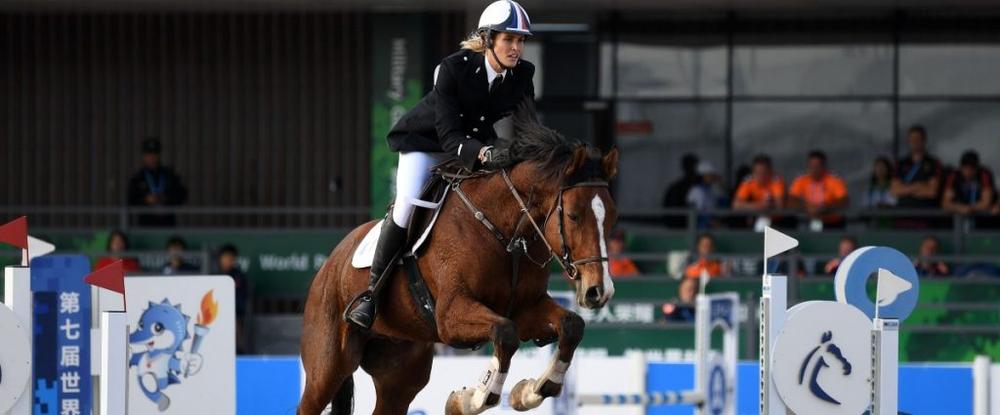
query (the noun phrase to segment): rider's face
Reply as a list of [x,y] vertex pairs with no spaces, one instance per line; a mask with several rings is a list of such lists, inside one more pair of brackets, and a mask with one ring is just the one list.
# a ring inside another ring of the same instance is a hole
[[494,41],[494,52],[498,60],[506,67],[514,67],[517,63],[524,49],[525,36],[523,35],[502,32],[496,35]]

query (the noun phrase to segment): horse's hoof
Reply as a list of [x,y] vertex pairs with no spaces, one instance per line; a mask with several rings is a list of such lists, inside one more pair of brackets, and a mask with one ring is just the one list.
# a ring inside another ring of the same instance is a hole
[[525,379],[518,382],[513,388],[510,393],[509,399],[510,405],[515,411],[525,411],[536,408],[540,405],[544,397],[534,391],[535,385],[537,381],[533,379]]
[[445,415],[466,415],[463,410],[463,394],[464,390],[460,391],[452,391],[448,397],[446,401],[445,410]]

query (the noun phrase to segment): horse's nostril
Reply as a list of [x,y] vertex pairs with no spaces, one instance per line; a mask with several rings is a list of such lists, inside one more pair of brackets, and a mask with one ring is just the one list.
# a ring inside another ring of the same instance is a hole
[[589,303],[594,304],[598,303],[603,295],[603,290],[598,286],[593,286],[588,288],[585,294],[585,298]]

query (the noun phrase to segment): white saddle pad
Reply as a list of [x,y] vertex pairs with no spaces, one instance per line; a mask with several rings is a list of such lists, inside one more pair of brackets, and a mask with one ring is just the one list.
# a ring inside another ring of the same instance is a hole
[[[378,239],[380,234],[384,219],[378,222],[370,229],[356,249],[352,257],[352,266],[357,269],[370,268],[373,261]],[[444,191],[439,202],[414,201],[417,206],[423,208],[434,209],[434,214],[430,222],[413,246],[405,255],[413,255],[414,252],[418,252],[420,247],[426,242],[430,233],[433,228],[440,213],[440,208],[451,189]]]

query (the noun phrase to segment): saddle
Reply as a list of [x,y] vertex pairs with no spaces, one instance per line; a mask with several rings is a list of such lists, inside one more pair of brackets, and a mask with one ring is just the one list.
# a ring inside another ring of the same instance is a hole
[[[445,200],[450,192],[452,181],[487,175],[489,172],[468,172],[456,161],[450,160],[431,167],[433,174],[422,190],[419,200],[414,201],[414,211],[408,231],[407,240],[403,254],[397,266],[402,265],[407,274],[409,291],[419,308],[422,316],[432,327],[437,328],[434,314],[435,306],[434,299],[429,290],[416,262],[426,241],[428,241]],[[371,228],[356,249],[352,257],[352,266],[357,269],[371,268],[375,250],[383,221],[390,218],[387,217]]]

